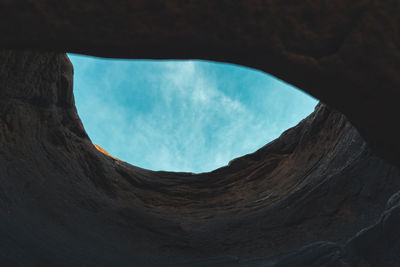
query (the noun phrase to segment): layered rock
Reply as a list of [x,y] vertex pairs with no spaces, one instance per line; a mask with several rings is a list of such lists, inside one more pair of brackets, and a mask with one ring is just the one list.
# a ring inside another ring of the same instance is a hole
[[[313,113],[296,126],[283,133],[279,138],[253,153],[231,161],[229,165],[211,172],[198,174],[147,171],[112,158],[96,149],[85,132],[76,111],[73,96],[73,68],[65,54],[18,51],[1,51],[0,56],[0,229],[2,252],[0,257],[5,265],[76,266],[149,266],[153,265],[218,266],[252,265],[257,266],[340,266],[363,264],[374,266],[389,266],[396,261],[398,209],[396,197],[391,198],[389,207],[385,206],[390,196],[400,189],[400,170],[373,154],[358,132],[342,114],[322,104],[318,105]],[[370,247],[365,245],[366,241],[375,243]]]
[[276,76],[307,92],[343,113],[357,128],[373,150],[382,157],[400,166],[400,128],[395,123],[400,112],[398,101],[400,97],[400,15],[400,2],[395,0],[382,1],[378,0],[307,0],[303,1],[273,0],[196,1],[190,0],[115,0],[111,2],[92,0],[59,0],[55,2],[46,0],[24,1],[3,0],[0,4],[0,47],[15,49],[37,49],[47,51],[76,52],[98,56],[129,58],[194,58],[230,62],[256,68]]

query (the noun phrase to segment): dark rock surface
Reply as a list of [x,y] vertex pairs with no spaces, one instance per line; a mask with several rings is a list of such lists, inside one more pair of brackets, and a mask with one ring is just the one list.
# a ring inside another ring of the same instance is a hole
[[31,1],[1,0],[0,5],[0,48],[38,49],[47,51],[74,52],[100,56],[131,58],[195,58],[231,62],[259,69],[272,74],[298,87],[345,114],[377,154],[400,167],[400,128],[396,123],[400,110],[398,103],[400,96],[400,0],[236,0],[117,0],[109,1],[87,0],[39,0]]
[[[20,51],[0,51],[0,266],[308,266],[400,266],[400,242],[399,169],[384,161],[400,166],[400,128],[398,124],[400,89],[400,2],[395,0],[316,0],[239,0],[235,1],[127,0],[102,1],[50,0],[25,1],[3,0],[0,4],[0,48]],[[277,139],[254,153],[234,160],[226,167],[204,174],[153,172],[132,166],[99,152],[90,141],[76,112],[72,88],[73,68],[65,55],[67,51],[107,57],[138,58],[195,58],[229,62],[256,68],[274,75],[304,90],[330,106],[320,104],[311,115]],[[23,50],[49,51],[45,52],[28,52]]]
[[284,132],[279,138],[253,153],[234,160],[227,166],[208,173],[197,174],[148,171],[117,160],[98,151],[87,136],[76,111],[73,95],[73,67],[65,54],[49,52],[0,51],[0,258],[3,266],[397,266],[399,262],[399,197],[395,193],[400,190],[400,170],[374,155],[357,131],[342,114],[322,104],[318,105],[313,113],[295,127]]

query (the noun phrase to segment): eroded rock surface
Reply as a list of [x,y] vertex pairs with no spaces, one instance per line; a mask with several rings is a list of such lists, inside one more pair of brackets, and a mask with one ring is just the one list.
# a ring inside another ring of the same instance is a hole
[[400,129],[395,122],[398,121],[400,92],[400,0],[303,0],[237,0],[233,1],[219,0],[196,1],[192,0],[117,0],[109,1],[87,0],[83,3],[79,0],[46,0],[24,1],[2,0],[0,4],[0,47],[12,49],[37,49],[46,51],[75,52],[99,56],[130,58],[194,58],[230,62],[260,69],[296,86],[345,114],[377,154],[400,167]]
[[87,136],[76,112],[73,95],[73,67],[65,54],[21,51],[1,51],[0,56],[0,216],[1,261],[7,266],[260,266],[391,266],[398,261],[398,232],[395,227],[399,219],[397,196],[389,198],[400,189],[400,170],[374,155],[345,116],[320,103],[313,113],[295,127],[284,132],[279,138],[253,153],[234,160],[227,166],[208,173],[197,174],[148,171],[117,160],[98,151]]

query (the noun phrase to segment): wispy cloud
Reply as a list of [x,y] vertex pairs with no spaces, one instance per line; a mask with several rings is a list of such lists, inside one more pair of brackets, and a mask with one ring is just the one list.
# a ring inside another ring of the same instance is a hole
[[[243,73],[249,81],[246,88],[236,88],[235,94],[230,94],[224,86],[227,82],[221,81],[219,75],[208,75],[216,67],[216,74],[224,74],[235,84],[244,79],[238,71],[231,75],[219,65],[197,61],[128,62],[100,61],[72,56],[75,68],[76,94],[78,110],[91,139],[102,146],[113,155],[134,165],[155,170],[190,171],[194,172],[209,171],[227,164],[231,159],[253,151],[275,138],[289,126],[292,126],[312,110],[316,102],[310,98],[271,78],[265,79],[266,75],[258,73],[249,75],[250,70],[243,69]],[[293,116],[292,111],[298,112],[298,116]],[[238,68],[228,64],[226,68]],[[291,103],[283,103],[284,98]],[[248,92],[255,95],[242,95]],[[258,82],[257,86],[251,81]]]

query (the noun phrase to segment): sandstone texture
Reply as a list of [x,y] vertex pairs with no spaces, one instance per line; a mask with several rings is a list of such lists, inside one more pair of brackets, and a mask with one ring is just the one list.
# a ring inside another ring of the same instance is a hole
[[[343,1],[248,0],[228,1],[133,0],[97,1],[58,0],[18,1],[5,0],[0,2],[0,126],[0,256],[1,266],[316,266],[400,266],[400,192],[400,131],[398,125],[400,90],[400,2],[372,0]],[[256,68],[275,75],[322,100],[311,115],[270,143],[251,154],[232,160],[229,165],[211,172],[198,174],[149,171],[127,164],[98,150],[87,135],[76,111],[73,93],[73,67],[64,52],[76,52],[97,56],[131,58],[195,58],[229,62]]]
[[[313,266],[343,266],[326,264],[365,262],[374,266],[385,266],[387,259],[395,261],[396,250],[384,249],[396,243],[387,241],[398,238],[396,227],[398,204],[397,194],[388,201],[400,188],[400,173],[398,168],[375,156],[356,130],[343,115],[320,103],[311,115],[273,141],[254,153],[232,160],[229,165],[211,172],[198,174],[148,171],[117,160],[98,150],[86,134],[75,109],[73,94],[73,68],[66,54],[22,51],[1,51],[0,56],[0,142],[1,226],[2,262],[10,266],[241,266]],[[375,252],[383,250],[388,254]]]
[[177,0],[117,0],[109,1],[87,0],[83,2],[78,0],[46,0],[24,1],[2,0],[0,4],[0,47],[12,49],[37,49],[47,51],[76,52],[98,56],[130,58],[194,58],[230,62],[256,68],[274,75],[298,87],[345,114],[377,154],[395,164],[400,165],[400,128],[396,124],[399,112],[400,82],[400,2],[396,0],[302,0],[219,0],[215,1]]

